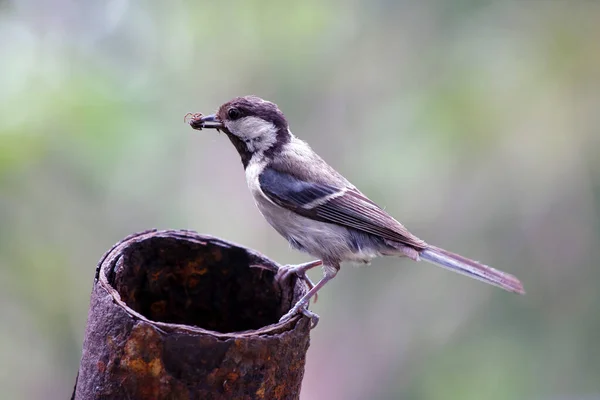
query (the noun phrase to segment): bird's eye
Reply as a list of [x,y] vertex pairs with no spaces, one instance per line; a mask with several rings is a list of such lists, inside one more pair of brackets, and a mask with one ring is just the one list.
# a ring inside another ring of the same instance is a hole
[[239,109],[235,108],[230,108],[227,112],[228,118],[232,120],[235,120],[241,117],[241,113]]

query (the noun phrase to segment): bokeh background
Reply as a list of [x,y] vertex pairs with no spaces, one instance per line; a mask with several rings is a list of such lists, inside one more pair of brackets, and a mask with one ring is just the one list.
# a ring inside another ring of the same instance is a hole
[[314,309],[322,317],[312,336],[301,399],[600,399],[600,3],[595,1],[328,1],[136,1],[0,0],[0,389],[3,399],[64,399],[70,396],[78,366],[95,264],[105,250],[128,234],[150,228],[188,228],[222,237],[256,249],[285,264],[311,259],[294,251],[263,220],[250,198],[239,157],[225,136],[192,130],[182,121],[185,112],[210,112],[235,95],[254,94],[276,102],[289,118],[292,131],[421,238],[518,275],[525,284],[527,296],[516,296],[431,266],[398,259],[379,259],[363,269],[347,266],[322,292]]

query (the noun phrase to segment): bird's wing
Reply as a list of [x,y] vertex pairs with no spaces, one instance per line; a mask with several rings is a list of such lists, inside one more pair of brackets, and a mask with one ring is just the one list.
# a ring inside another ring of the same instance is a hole
[[393,241],[405,244],[420,250],[427,247],[426,243],[410,233],[406,228],[355,188],[350,186],[340,187],[325,183],[310,182],[288,173],[280,171],[268,165],[259,176],[260,188],[267,198],[276,204],[311,219],[335,224],[361,231]]

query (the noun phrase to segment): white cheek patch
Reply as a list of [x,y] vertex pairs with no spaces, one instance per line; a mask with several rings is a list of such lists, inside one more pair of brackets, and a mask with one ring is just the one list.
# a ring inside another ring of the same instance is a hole
[[274,124],[257,117],[249,116],[233,121],[227,121],[225,124],[226,128],[233,134],[245,142],[250,152],[262,152],[267,150],[275,143],[277,136],[277,129]]

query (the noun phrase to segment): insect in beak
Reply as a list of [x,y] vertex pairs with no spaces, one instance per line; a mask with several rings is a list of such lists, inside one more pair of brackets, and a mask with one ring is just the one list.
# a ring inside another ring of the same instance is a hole
[[188,123],[192,128],[197,130],[208,129],[216,129],[219,133],[223,126],[222,122],[213,114],[204,116],[200,113],[188,113],[184,118],[184,122]]

